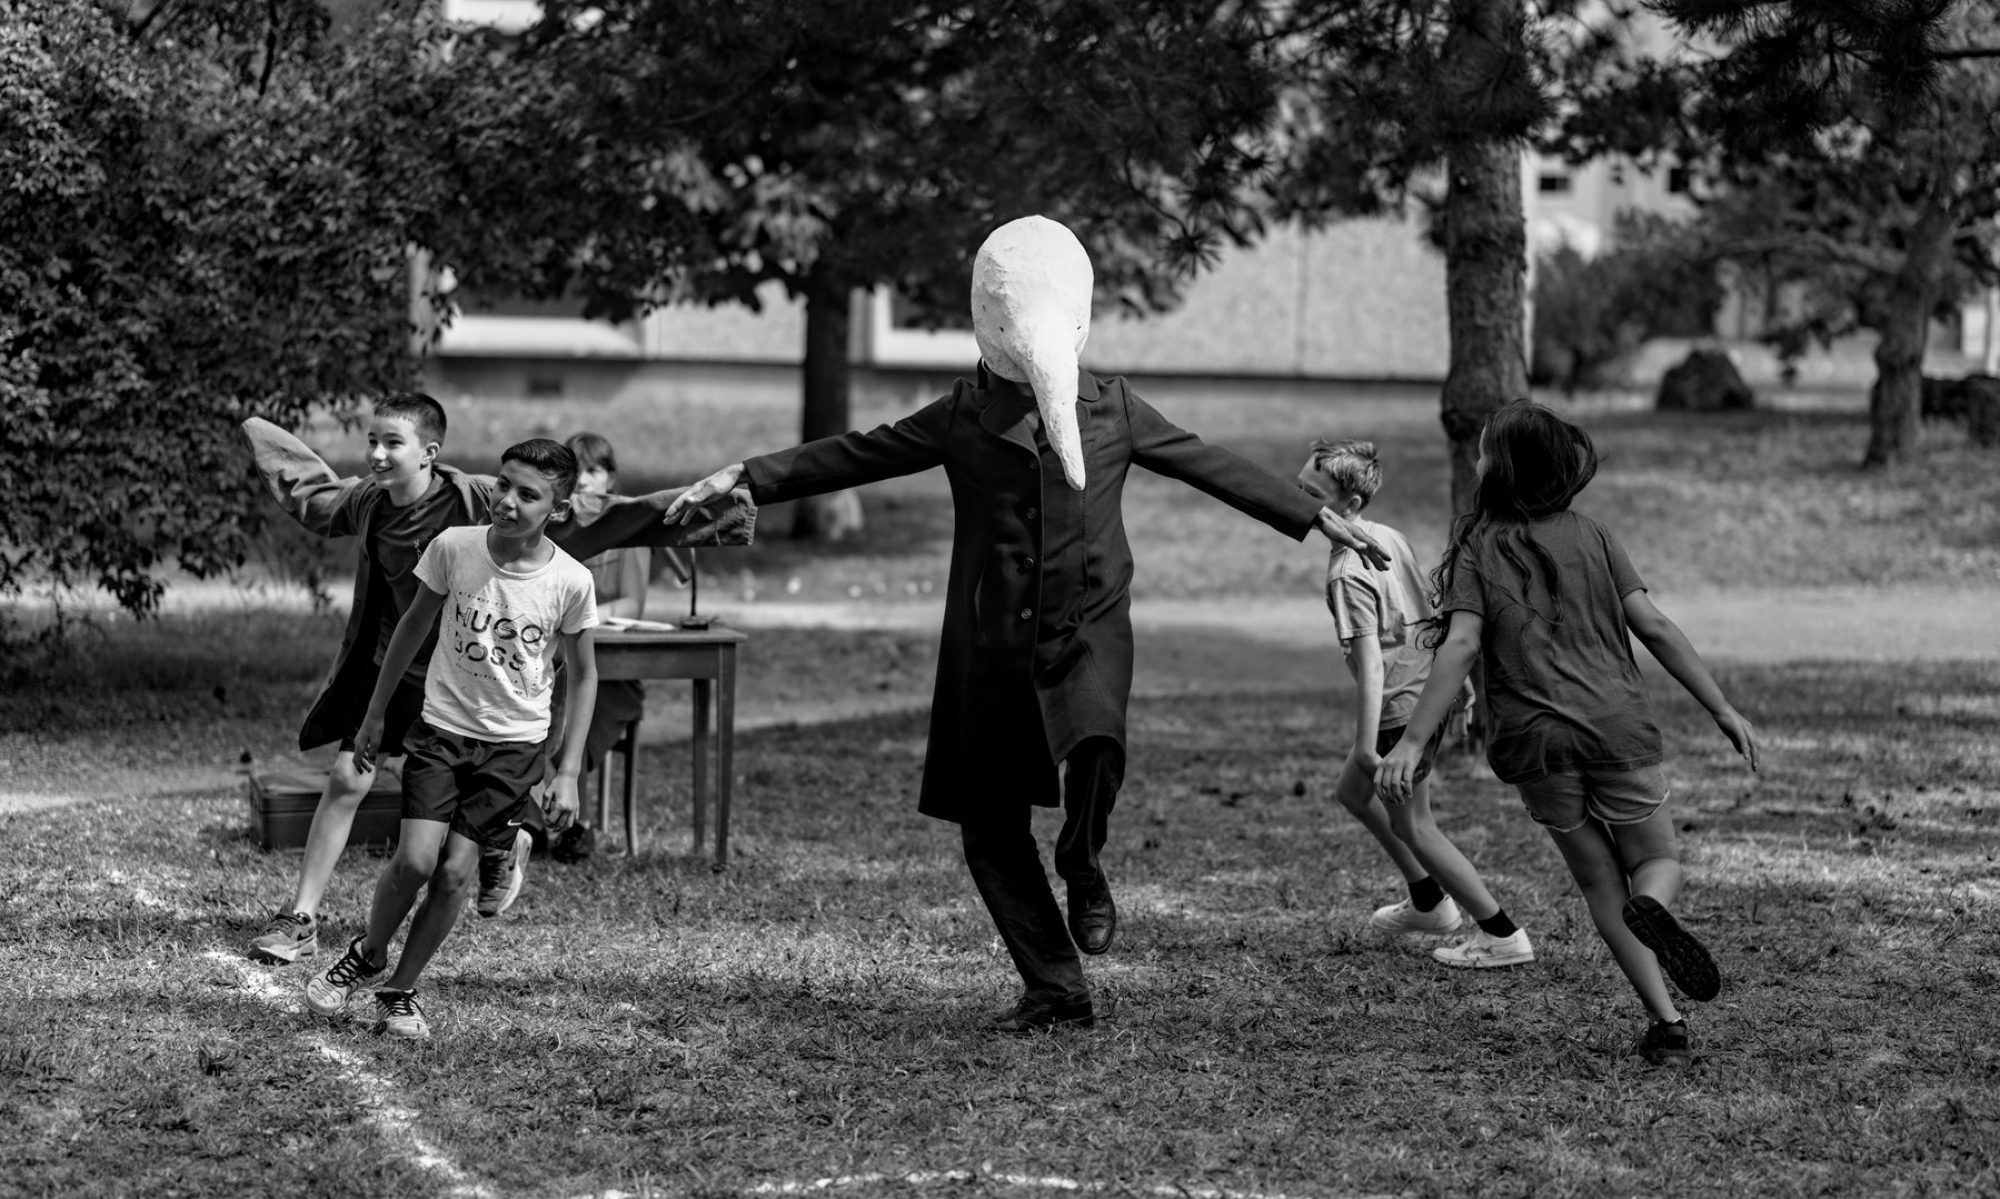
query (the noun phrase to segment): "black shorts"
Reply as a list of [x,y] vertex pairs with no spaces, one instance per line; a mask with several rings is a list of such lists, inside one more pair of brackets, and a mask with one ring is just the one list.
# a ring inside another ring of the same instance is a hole
[[[420,720],[425,696],[424,685],[404,679],[394,690],[385,711],[380,744],[377,748],[377,758],[395,757],[404,754],[412,726]],[[361,716],[357,718],[341,739],[339,747],[341,752],[351,752],[355,749]]]
[[447,822],[452,830],[490,849],[510,849],[523,820],[531,789],[544,775],[545,743],[491,742],[442,731],[419,719],[410,730],[403,774],[403,819]]
[[[1424,748],[1412,777],[1412,782],[1420,781],[1428,777],[1432,770],[1441,747],[1446,728],[1449,723],[1449,719],[1442,721]],[[1378,757],[1385,756],[1399,744],[1406,730],[1407,725],[1399,725],[1392,728],[1379,729],[1375,748]]]

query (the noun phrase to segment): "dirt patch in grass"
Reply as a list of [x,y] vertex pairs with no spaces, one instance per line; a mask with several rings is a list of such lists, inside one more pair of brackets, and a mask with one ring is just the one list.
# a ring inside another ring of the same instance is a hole
[[[386,1139],[320,1041],[393,1084],[424,1139],[497,1194],[572,1195],[610,1187],[717,1196],[814,1177],[959,1169],[1084,1180],[1118,1189],[1176,1185],[1293,1194],[1982,1194],[2000,1186],[1999,924],[2000,666],[1987,665],[1819,664],[1724,669],[1724,684],[1769,738],[1767,773],[1745,775],[1699,709],[1657,686],[1692,882],[1681,911],[1724,964],[1722,999],[1692,1007],[1702,1060],[1689,1071],[1659,1071],[1622,1055],[1641,1018],[1545,838],[1478,764],[1453,755],[1441,767],[1440,818],[1535,940],[1541,960],[1517,971],[1442,972],[1417,943],[1370,936],[1366,913],[1399,892],[1393,872],[1327,797],[1345,715],[1330,691],[1143,699],[1134,705],[1133,760],[1106,861],[1123,913],[1118,949],[1089,968],[1108,1018],[1093,1032],[1005,1041],[981,1031],[982,1017],[1011,1000],[1015,982],[961,866],[953,831],[913,812],[923,724],[914,713],[749,733],[741,740],[736,864],[720,875],[686,853],[684,798],[671,748],[649,752],[654,837],[637,857],[537,867],[508,917],[464,923],[429,980],[436,1040],[410,1047],[275,1010],[211,951],[236,948],[288,884],[296,856],[260,853],[245,840],[240,800],[227,792],[0,817],[0,1026],[6,1029],[0,1151],[20,1192],[171,1193],[242,1185],[323,1194],[448,1191]],[[354,853],[335,880],[328,944],[354,926],[379,860]],[[937,1187],[887,1185],[866,1194],[937,1194]],[[303,985],[300,971],[270,971],[282,989]]]

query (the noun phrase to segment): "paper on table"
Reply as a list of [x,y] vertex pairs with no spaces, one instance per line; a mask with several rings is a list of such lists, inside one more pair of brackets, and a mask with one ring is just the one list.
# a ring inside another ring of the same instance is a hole
[[612,630],[651,631],[674,631],[678,626],[668,622],[640,619],[613,617],[600,621],[600,627]]

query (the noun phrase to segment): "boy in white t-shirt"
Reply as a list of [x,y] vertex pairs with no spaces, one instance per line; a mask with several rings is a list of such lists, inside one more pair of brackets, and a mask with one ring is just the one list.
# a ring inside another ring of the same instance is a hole
[[421,586],[390,641],[372,699],[356,737],[356,767],[371,768],[395,682],[434,626],[440,634],[426,680],[422,716],[407,735],[400,840],[394,857],[378,878],[367,927],[338,962],[307,984],[307,1005],[328,1017],[342,1011],[355,991],[387,968],[387,946],[427,883],[429,892],[413,917],[396,970],[377,991],[378,1032],[421,1039],[430,1031],[415,996],[418,977],[449,933],[474,883],[482,849],[501,850],[514,845],[531,789],[544,777],[557,646],[567,661],[566,736],[550,794],[549,826],[559,831],[579,810],[576,784],[597,684],[591,629],[598,624],[591,573],[545,536],[550,522],[568,519],[578,465],[572,452],[557,442],[538,438],[512,446],[504,453],[491,506],[492,525],[453,528],[437,534],[414,569]]
[[1445,965],[1480,968],[1519,965],[1535,959],[1531,944],[1488,891],[1474,867],[1436,825],[1429,803],[1429,777],[1445,727],[1424,748],[1410,802],[1387,811],[1374,792],[1373,777],[1380,761],[1400,740],[1431,669],[1432,653],[1416,644],[1419,627],[1435,618],[1415,552],[1399,530],[1359,517],[1378,489],[1383,475],[1374,444],[1364,440],[1316,441],[1299,476],[1299,486],[1375,539],[1391,555],[1388,569],[1377,569],[1337,544],[1327,566],[1326,597],[1346,661],[1357,687],[1357,716],[1353,746],[1336,784],[1335,797],[1377,840],[1405,879],[1411,898],[1375,911],[1370,924],[1383,931],[1427,935],[1457,931],[1463,914],[1472,917],[1478,928],[1460,943],[1435,949],[1432,955]]

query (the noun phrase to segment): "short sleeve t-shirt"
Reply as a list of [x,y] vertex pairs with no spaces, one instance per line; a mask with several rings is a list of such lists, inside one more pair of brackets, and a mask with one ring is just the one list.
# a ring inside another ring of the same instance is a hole
[[426,681],[424,720],[439,729],[487,741],[541,743],[548,735],[558,633],[573,634],[598,624],[590,572],[557,546],[548,562],[528,572],[511,571],[495,563],[487,547],[488,526],[468,526],[443,531],[432,541],[416,567],[416,575],[428,588],[444,594],[437,648]]
[[1434,654],[1417,643],[1418,628],[1434,616],[1416,555],[1404,535],[1389,526],[1358,519],[1354,523],[1382,546],[1392,559],[1387,570],[1378,570],[1344,546],[1333,547],[1326,576],[1326,601],[1342,643],[1364,636],[1376,637],[1382,647],[1383,693],[1379,727],[1385,731],[1407,725],[1430,671]]
[[[420,584],[414,570],[430,542],[446,528],[464,525],[469,519],[458,490],[441,478],[434,478],[431,487],[415,502],[402,508],[384,501],[376,507],[364,536],[364,550],[373,565],[372,584],[384,590],[389,602],[380,606],[380,618],[373,659],[380,666],[400,618],[410,608]],[[435,633],[427,636],[405,672],[405,682],[422,685],[436,641]]]
[[1472,611],[1483,617],[1482,656],[1493,725],[1488,758],[1501,781],[1528,783],[1555,771],[1635,769],[1662,761],[1662,739],[1649,710],[1623,610],[1623,597],[1645,586],[1612,534],[1588,517],[1572,511],[1528,523],[1488,525],[1462,551],[1441,606],[1444,611]]

